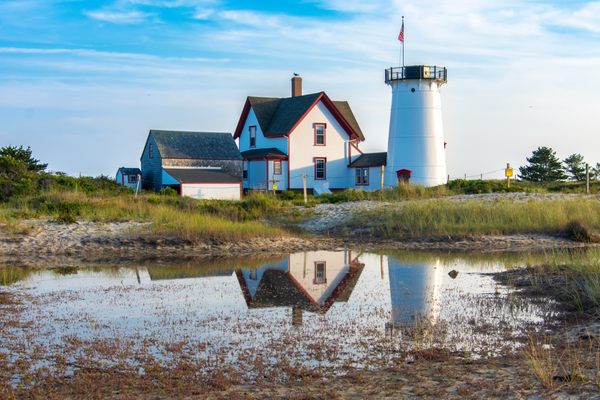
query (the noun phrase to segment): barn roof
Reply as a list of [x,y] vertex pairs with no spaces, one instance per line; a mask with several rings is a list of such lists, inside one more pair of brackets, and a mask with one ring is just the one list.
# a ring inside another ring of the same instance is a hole
[[120,167],[117,172],[117,173],[120,172],[124,175],[141,175],[142,171],[138,168],[124,167]]
[[369,167],[373,167],[386,165],[387,156],[387,152],[380,152],[376,153],[366,153],[362,154],[348,166],[352,168],[356,168],[363,167],[361,168]]
[[248,97],[233,138],[239,137],[245,121],[251,107],[255,114],[264,136],[273,137],[288,135],[309,110],[321,100],[326,104],[334,116],[349,133],[353,137],[360,140],[364,140],[364,136],[356,119],[347,101],[333,101],[323,92],[308,94],[307,95],[283,98],[261,97],[256,97],[252,96]]
[[157,145],[159,151],[162,158],[197,159],[241,160],[242,158],[236,144],[230,133],[220,132],[202,132],[180,131],[150,130],[149,136],[153,137]]
[[220,170],[201,168],[164,168],[164,171],[181,183],[241,183],[241,178],[233,176],[225,172]]

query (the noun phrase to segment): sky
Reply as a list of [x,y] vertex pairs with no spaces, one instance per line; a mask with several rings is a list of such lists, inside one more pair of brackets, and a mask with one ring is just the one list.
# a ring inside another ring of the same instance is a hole
[[507,162],[517,168],[540,145],[554,148],[561,159],[580,152],[591,165],[600,162],[600,1],[441,0],[433,2],[410,0],[290,0],[286,1],[196,0],[0,0],[0,145],[30,145],[36,157],[49,163],[49,170],[88,175],[114,175],[119,166],[139,166],[139,158],[149,129],[233,132],[247,96],[289,97],[292,73],[303,76],[304,93],[324,91],[334,100],[348,100],[367,139],[360,147],[366,151],[386,151],[392,90],[384,82],[384,69],[399,64],[400,44],[397,39],[402,15],[406,17],[405,39],[406,64],[446,65],[449,79],[442,91],[448,170],[451,177],[500,177]]

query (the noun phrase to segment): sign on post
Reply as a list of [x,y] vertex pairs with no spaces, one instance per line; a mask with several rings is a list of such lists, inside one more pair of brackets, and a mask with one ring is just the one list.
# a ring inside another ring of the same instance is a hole
[[513,178],[513,169],[511,168],[509,163],[508,162],[505,171],[505,176],[507,179],[507,188],[510,189],[510,180],[512,176]]

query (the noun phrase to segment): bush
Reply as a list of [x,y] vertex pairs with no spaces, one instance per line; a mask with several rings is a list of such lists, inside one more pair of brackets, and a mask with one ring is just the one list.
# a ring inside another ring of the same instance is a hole
[[37,187],[37,174],[34,172],[29,170],[27,164],[10,156],[0,156],[0,202],[7,202],[11,197],[29,194],[33,193]]
[[165,196],[171,196],[169,197],[179,196],[179,193],[174,189],[170,187],[163,187],[159,192],[160,195]]

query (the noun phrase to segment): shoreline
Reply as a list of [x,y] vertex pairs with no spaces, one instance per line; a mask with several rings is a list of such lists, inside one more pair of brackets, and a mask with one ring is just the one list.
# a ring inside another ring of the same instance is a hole
[[0,264],[34,265],[44,263],[71,263],[75,258],[78,263],[99,263],[115,261],[134,263],[151,259],[168,260],[234,256],[260,256],[284,254],[303,251],[330,250],[350,248],[362,251],[399,250],[425,252],[469,253],[536,252],[559,248],[568,249],[600,247],[600,244],[578,242],[556,235],[528,234],[500,235],[476,235],[465,237],[428,238],[416,240],[384,240],[371,237],[349,237],[318,234],[305,234],[265,238],[260,237],[242,241],[210,241],[195,243],[179,238],[159,237],[154,234],[145,233],[141,230],[148,227],[149,223],[130,222],[101,223],[82,221],[71,224],[63,224],[49,220],[27,220],[28,233],[9,233],[0,229]]

